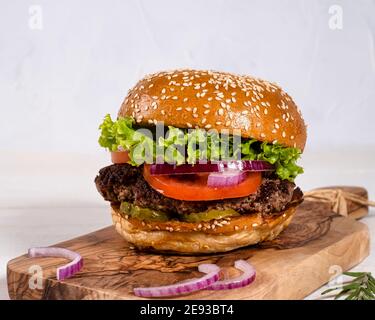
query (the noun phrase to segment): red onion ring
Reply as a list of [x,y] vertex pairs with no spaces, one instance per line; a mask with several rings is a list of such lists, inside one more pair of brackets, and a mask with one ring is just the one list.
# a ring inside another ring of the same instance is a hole
[[213,290],[222,290],[240,288],[246,286],[250,284],[254,281],[256,276],[256,272],[253,266],[244,260],[236,260],[234,266],[234,267],[244,272],[241,275],[235,278],[218,281],[207,287],[206,289]]
[[274,171],[274,166],[269,163],[265,161],[257,160],[236,160],[234,161],[221,161],[202,163],[197,163],[193,165],[189,164],[185,164],[177,165],[165,163],[161,164],[151,164],[150,171],[151,175],[161,175],[184,174],[209,173],[213,173],[224,172],[228,170],[247,171]]
[[63,280],[71,277],[76,273],[80,271],[83,266],[83,259],[80,254],[70,250],[64,248],[54,247],[37,247],[28,249],[28,256],[32,258],[37,257],[59,257],[67,259],[72,260],[71,262],[67,264],[57,268],[56,275],[58,280]]
[[203,273],[206,273],[206,275],[200,278],[196,279],[191,279],[171,285],[155,287],[135,288],[133,290],[135,295],[141,297],[163,297],[180,295],[185,294],[204,289],[211,285],[219,279],[220,268],[214,264],[202,264],[198,266],[198,270]]
[[218,173],[211,173],[208,175],[207,184],[208,187],[225,187],[237,185],[246,179],[246,172],[242,171],[237,171],[229,170],[224,172]]

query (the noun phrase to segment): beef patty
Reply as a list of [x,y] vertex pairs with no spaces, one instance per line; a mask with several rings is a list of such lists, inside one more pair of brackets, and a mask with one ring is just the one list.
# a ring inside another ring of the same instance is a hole
[[246,197],[209,201],[186,201],[169,198],[164,196],[150,187],[143,177],[142,173],[143,167],[135,167],[128,164],[114,164],[101,169],[95,179],[96,186],[100,194],[108,201],[115,204],[125,201],[138,206],[166,212],[172,214],[186,214],[200,212],[213,209],[223,210],[228,209],[233,209],[241,214],[259,212],[264,215],[272,215],[284,210],[290,206],[302,202],[303,198],[303,194],[301,190],[295,187],[295,184],[286,180],[281,180],[271,173],[264,173],[261,185],[256,192]]

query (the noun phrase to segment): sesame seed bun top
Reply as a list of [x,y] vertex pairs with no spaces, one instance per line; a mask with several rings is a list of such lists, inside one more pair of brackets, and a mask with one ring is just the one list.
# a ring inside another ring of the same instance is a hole
[[119,111],[118,116],[132,116],[141,127],[153,125],[164,121],[164,125],[182,128],[201,128],[206,130],[213,129],[220,131],[224,129],[229,133],[236,133],[235,130],[241,130],[241,136],[245,138],[251,138],[272,143],[276,142],[288,147],[296,147],[303,150],[306,142],[306,127],[300,112],[291,97],[275,84],[270,82],[248,76],[244,76],[221,72],[185,69],[162,72],[149,75],[138,82],[128,93]]

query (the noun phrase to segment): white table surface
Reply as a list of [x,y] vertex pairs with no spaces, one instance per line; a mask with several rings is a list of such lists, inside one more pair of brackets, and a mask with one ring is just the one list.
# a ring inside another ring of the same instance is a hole
[[[108,155],[101,151],[94,155],[76,154],[9,153],[0,151],[0,299],[9,299],[7,291],[6,276],[6,263],[11,259],[25,253],[30,246],[45,246],[76,237],[107,226],[111,224],[108,206],[101,198],[95,188],[93,180],[99,169],[109,163]],[[370,198],[375,199],[375,151],[367,149],[361,150],[346,149],[348,150],[323,151],[315,152],[306,150],[302,162],[306,172],[296,182],[306,191],[316,187],[332,185],[353,185],[364,186],[369,192]],[[353,270],[375,272],[375,252],[374,248],[375,222],[374,208],[367,217],[361,220],[369,226],[372,238],[371,252],[369,257]],[[322,288],[310,295],[307,299],[314,299],[319,298]]]

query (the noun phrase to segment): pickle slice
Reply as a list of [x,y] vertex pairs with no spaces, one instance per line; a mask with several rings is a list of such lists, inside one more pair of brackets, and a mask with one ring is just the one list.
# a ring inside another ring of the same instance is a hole
[[213,210],[207,210],[207,211],[188,214],[186,214],[182,215],[182,220],[188,222],[204,222],[216,219],[220,219],[231,216],[239,216],[240,214],[233,209],[229,209],[223,210],[211,209]]
[[129,215],[140,220],[153,221],[167,221],[171,220],[171,218],[167,213],[147,208],[143,208],[132,204],[127,202],[122,202],[120,206],[120,211],[125,214]]
[[[165,222],[173,219],[173,217],[167,213],[160,211],[147,208],[140,207],[132,204],[128,202],[122,202],[120,206],[120,211],[125,214],[129,215],[140,220]],[[179,217],[181,221],[197,223],[195,222],[205,222],[216,219],[221,219],[226,217],[239,216],[239,213],[232,209],[228,209],[222,210],[213,209],[206,211],[188,214],[184,214]]]

